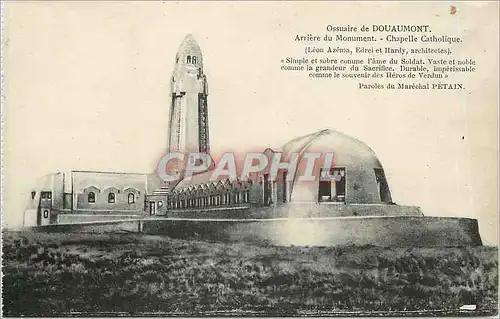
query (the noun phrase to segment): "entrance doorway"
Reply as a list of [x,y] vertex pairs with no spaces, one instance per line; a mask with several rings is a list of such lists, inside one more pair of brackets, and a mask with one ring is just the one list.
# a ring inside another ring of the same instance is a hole
[[285,170],[283,173],[283,203],[286,203],[287,201],[287,196],[288,198],[287,191],[288,191],[287,186],[287,173]]
[[318,202],[345,202],[345,187],[346,183],[345,168],[333,168],[329,170],[322,169],[320,175],[318,198]]
[[150,215],[155,215],[156,213],[156,203],[154,201],[150,201],[149,206],[149,211]]
[[264,174],[263,183],[263,197],[264,205],[266,206],[270,206],[272,202],[272,183],[270,180],[269,174]]

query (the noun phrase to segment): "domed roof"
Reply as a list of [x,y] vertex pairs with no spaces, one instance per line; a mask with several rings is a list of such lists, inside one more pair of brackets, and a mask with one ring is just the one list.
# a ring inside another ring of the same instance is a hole
[[364,143],[352,137],[340,132],[330,129],[324,129],[317,132],[305,135],[294,139],[290,141],[283,146],[283,150],[284,154],[295,153],[303,154],[305,152],[318,152],[323,153],[330,152],[334,153],[334,157],[335,165],[349,166],[355,164],[365,164],[374,167],[381,167],[381,164],[373,150]]
[[[298,154],[297,163],[304,163],[304,153],[317,153],[324,155],[327,153],[333,153],[333,161],[330,167],[334,168],[343,172],[345,184],[345,203],[381,204],[384,201],[390,201],[390,192],[389,187],[386,183],[382,165],[373,150],[361,141],[340,132],[329,129],[325,129],[314,133],[305,135],[294,139],[283,146],[283,152],[286,157],[293,153]],[[299,176],[303,174],[297,166],[291,186],[291,201],[302,201],[315,202],[318,196],[319,182],[302,182]],[[384,194],[380,194],[380,189],[378,185],[381,182],[385,184]],[[323,162],[319,162],[318,170],[323,166]]]

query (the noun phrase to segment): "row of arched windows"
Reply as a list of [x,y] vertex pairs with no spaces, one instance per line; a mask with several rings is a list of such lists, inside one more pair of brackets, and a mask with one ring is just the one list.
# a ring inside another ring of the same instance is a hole
[[197,185],[193,185],[183,189],[176,189],[167,197],[167,209],[199,208],[216,206],[245,204],[250,203],[250,189],[253,181],[243,182],[236,181],[232,182],[228,180],[223,181]]
[[198,196],[197,195],[177,196],[169,196],[167,203],[167,209],[201,208],[215,206],[232,205],[245,204],[250,202],[250,189],[245,189],[232,192],[227,192],[219,194],[214,194]]
[[[87,196],[88,202],[89,203],[95,203],[96,201],[96,196],[94,192],[89,192]],[[136,198],[134,193],[129,193],[127,199],[128,197],[128,204],[132,204],[135,203]],[[116,197],[115,193],[112,193],[112,192],[108,194],[108,203],[115,203],[116,199]]]

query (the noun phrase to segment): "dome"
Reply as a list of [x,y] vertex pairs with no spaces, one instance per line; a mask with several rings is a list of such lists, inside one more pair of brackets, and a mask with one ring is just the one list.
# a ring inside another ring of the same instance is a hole
[[381,164],[373,150],[364,143],[352,137],[337,131],[330,129],[326,129],[313,133],[299,137],[292,140],[282,147],[284,153],[302,153],[307,151],[312,152],[331,152],[335,153],[335,161],[336,165],[344,165],[363,164],[381,168]]
[[[390,192],[381,163],[372,149],[362,142],[354,138],[331,129],[327,129],[293,139],[283,146],[283,152],[286,156],[292,153],[297,153],[299,165],[290,186],[290,201],[323,202],[335,202],[373,204],[392,203]],[[331,172],[325,172],[329,181],[322,181],[318,178],[315,182],[300,181],[300,167],[305,162],[304,155],[306,153],[333,153],[333,160]]]

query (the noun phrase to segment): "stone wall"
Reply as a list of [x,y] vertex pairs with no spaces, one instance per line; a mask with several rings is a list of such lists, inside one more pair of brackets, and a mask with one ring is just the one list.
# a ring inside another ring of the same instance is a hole
[[141,222],[138,220],[123,220],[125,221],[113,222],[110,221],[106,222],[101,221],[99,222],[92,222],[76,224],[56,224],[44,226],[40,226],[29,228],[33,231],[38,232],[44,232],[55,233],[59,232],[64,233],[78,232],[85,233],[104,233],[139,232],[140,230]]
[[208,219],[162,218],[135,220],[129,220],[117,222],[101,222],[84,224],[39,226],[31,229],[36,231],[53,232],[141,232],[154,235],[164,235],[174,238],[211,240],[215,241],[232,242],[262,243],[283,246],[293,245],[300,246],[331,246],[351,244],[358,245],[372,245],[386,247],[441,247],[478,246],[482,244],[478,228],[477,220],[464,218],[426,217],[408,216],[383,216],[379,217],[306,218],[258,219]]
[[[73,209],[76,210],[136,210],[144,210],[144,203],[148,177],[147,174],[124,173],[75,171],[72,174],[74,198]],[[89,202],[89,192],[93,192],[95,196],[95,202]],[[108,202],[108,196],[112,192],[115,197],[114,202]],[[129,203],[128,198],[129,194],[134,194],[134,203]]]
[[229,207],[220,207],[205,209],[192,209],[168,211],[166,216],[177,218],[214,218],[237,219],[254,218],[261,219],[266,218],[329,217],[369,216],[424,216],[417,206],[408,206],[377,204],[356,204],[352,205],[336,204],[312,204],[283,204],[275,206],[265,207],[254,205],[244,205]]
[[57,214],[57,224],[74,224],[92,222],[97,222],[114,221],[134,219],[140,219],[146,217],[142,214],[138,215],[134,215],[126,214],[118,215],[113,212],[108,213],[110,214]]
[[398,216],[396,217],[362,217],[311,219],[276,219],[220,221],[214,220],[186,220],[174,219],[158,221],[146,221],[143,229],[145,233],[154,234],[165,234],[172,237],[185,238],[195,237],[204,239],[236,242],[240,241],[260,243],[267,243],[275,245],[322,246],[331,246],[348,244],[385,246],[418,247],[473,246],[482,245],[476,220],[460,218]]

